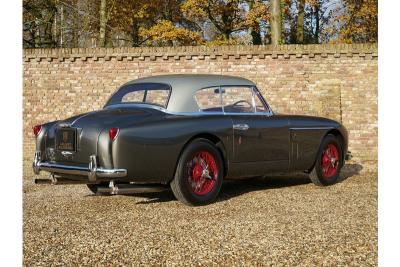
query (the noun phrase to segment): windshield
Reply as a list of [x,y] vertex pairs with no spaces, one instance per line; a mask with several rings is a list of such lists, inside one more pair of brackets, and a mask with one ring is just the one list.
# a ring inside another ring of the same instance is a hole
[[156,105],[161,107],[166,108],[167,106],[171,91],[170,85],[161,83],[136,83],[123,86],[115,93],[111,97],[107,102],[105,106],[113,105],[118,104],[130,104],[135,103]]

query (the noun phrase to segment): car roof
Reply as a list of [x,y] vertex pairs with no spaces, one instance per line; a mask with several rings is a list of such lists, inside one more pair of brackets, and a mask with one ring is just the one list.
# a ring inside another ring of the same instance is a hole
[[171,85],[172,90],[167,108],[168,111],[173,112],[196,112],[200,110],[194,96],[195,92],[199,90],[199,89],[216,86],[256,86],[253,82],[247,79],[239,77],[224,75],[200,74],[174,74],[170,75],[162,75],[140,78],[127,83],[124,85],[140,83],[163,83]]

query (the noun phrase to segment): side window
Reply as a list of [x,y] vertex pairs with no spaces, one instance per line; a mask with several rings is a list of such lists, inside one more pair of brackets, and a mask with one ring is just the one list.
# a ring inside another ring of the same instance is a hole
[[236,113],[254,113],[253,98],[253,93],[251,87],[244,87],[222,87],[222,100],[225,112]]
[[150,103],[155,104],[161,106],[166,106],[168,98],[170,91],[168,90],[148,90],[147,92],[146,99],[146,103]]
[[267,106],[263,103],[260,96],[258,92],[256,93],[255,94],[255,98],[256,112],[269,112],[269,110]]
[[200,111],[207,112],[222,112],[221,101],[221,100],[218,87],[210,87],[212,88],[207,88],[199,90],[195,93],[195,99],[200,109]]
[[128,93],[123,96],[121,101],[122,103],[131,102],[142,102],[144,97],[144,91],[142,90],[140,91],[133,91]]

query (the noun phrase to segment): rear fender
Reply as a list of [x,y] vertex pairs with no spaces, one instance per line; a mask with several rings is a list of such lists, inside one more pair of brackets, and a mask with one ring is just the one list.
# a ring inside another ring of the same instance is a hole
[[42,154],[44,159],[45,157],[46,159],[45,149],[46,151],[46,140],[49,130],[53,129],[51,128],[59,121],[54,121],[42,125],[41,129],[37,137],[36,138],[35,145],[36,143],[36,151],[40,151]]
[[180,154],[189,140],[198,135],[212,129],[212,135],[216,136],[219,140],[224,141],[224,146],[228,149],[231,141],[232,129],[232,123],[229,118],[222,116],[203,117],[173,116],[169,117],[163,118],[158,121],[147,122],[124,129],[120,129],[119,135],[112,145],[112,153],[114,168],[123,168],[128,170],[128,178],[133,181],[140,182],[147,182],[168,183],[174,176],[176,168],[176,164],[179,159]]

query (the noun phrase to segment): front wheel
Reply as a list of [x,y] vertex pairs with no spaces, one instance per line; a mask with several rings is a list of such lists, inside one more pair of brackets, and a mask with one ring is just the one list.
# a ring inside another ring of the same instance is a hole
[[180,201],[188,205],[203,205],[208,204],[215,200],[219,192],[222,185],[223,173],[223,165],[221,155],[213,143],[205,139],[198,139],[189,144],[187,148],[183,152],[179,160],[174,179],[171,182],[170,186],[176,198]]
[[342,148],[339,142],[335,136],[328,134],[323,140],[317,158],[315,165],[309,176],[312,182],[317,185],[322,186],[330,185],[336,183],[339,177],[340,168],[343,166]]

